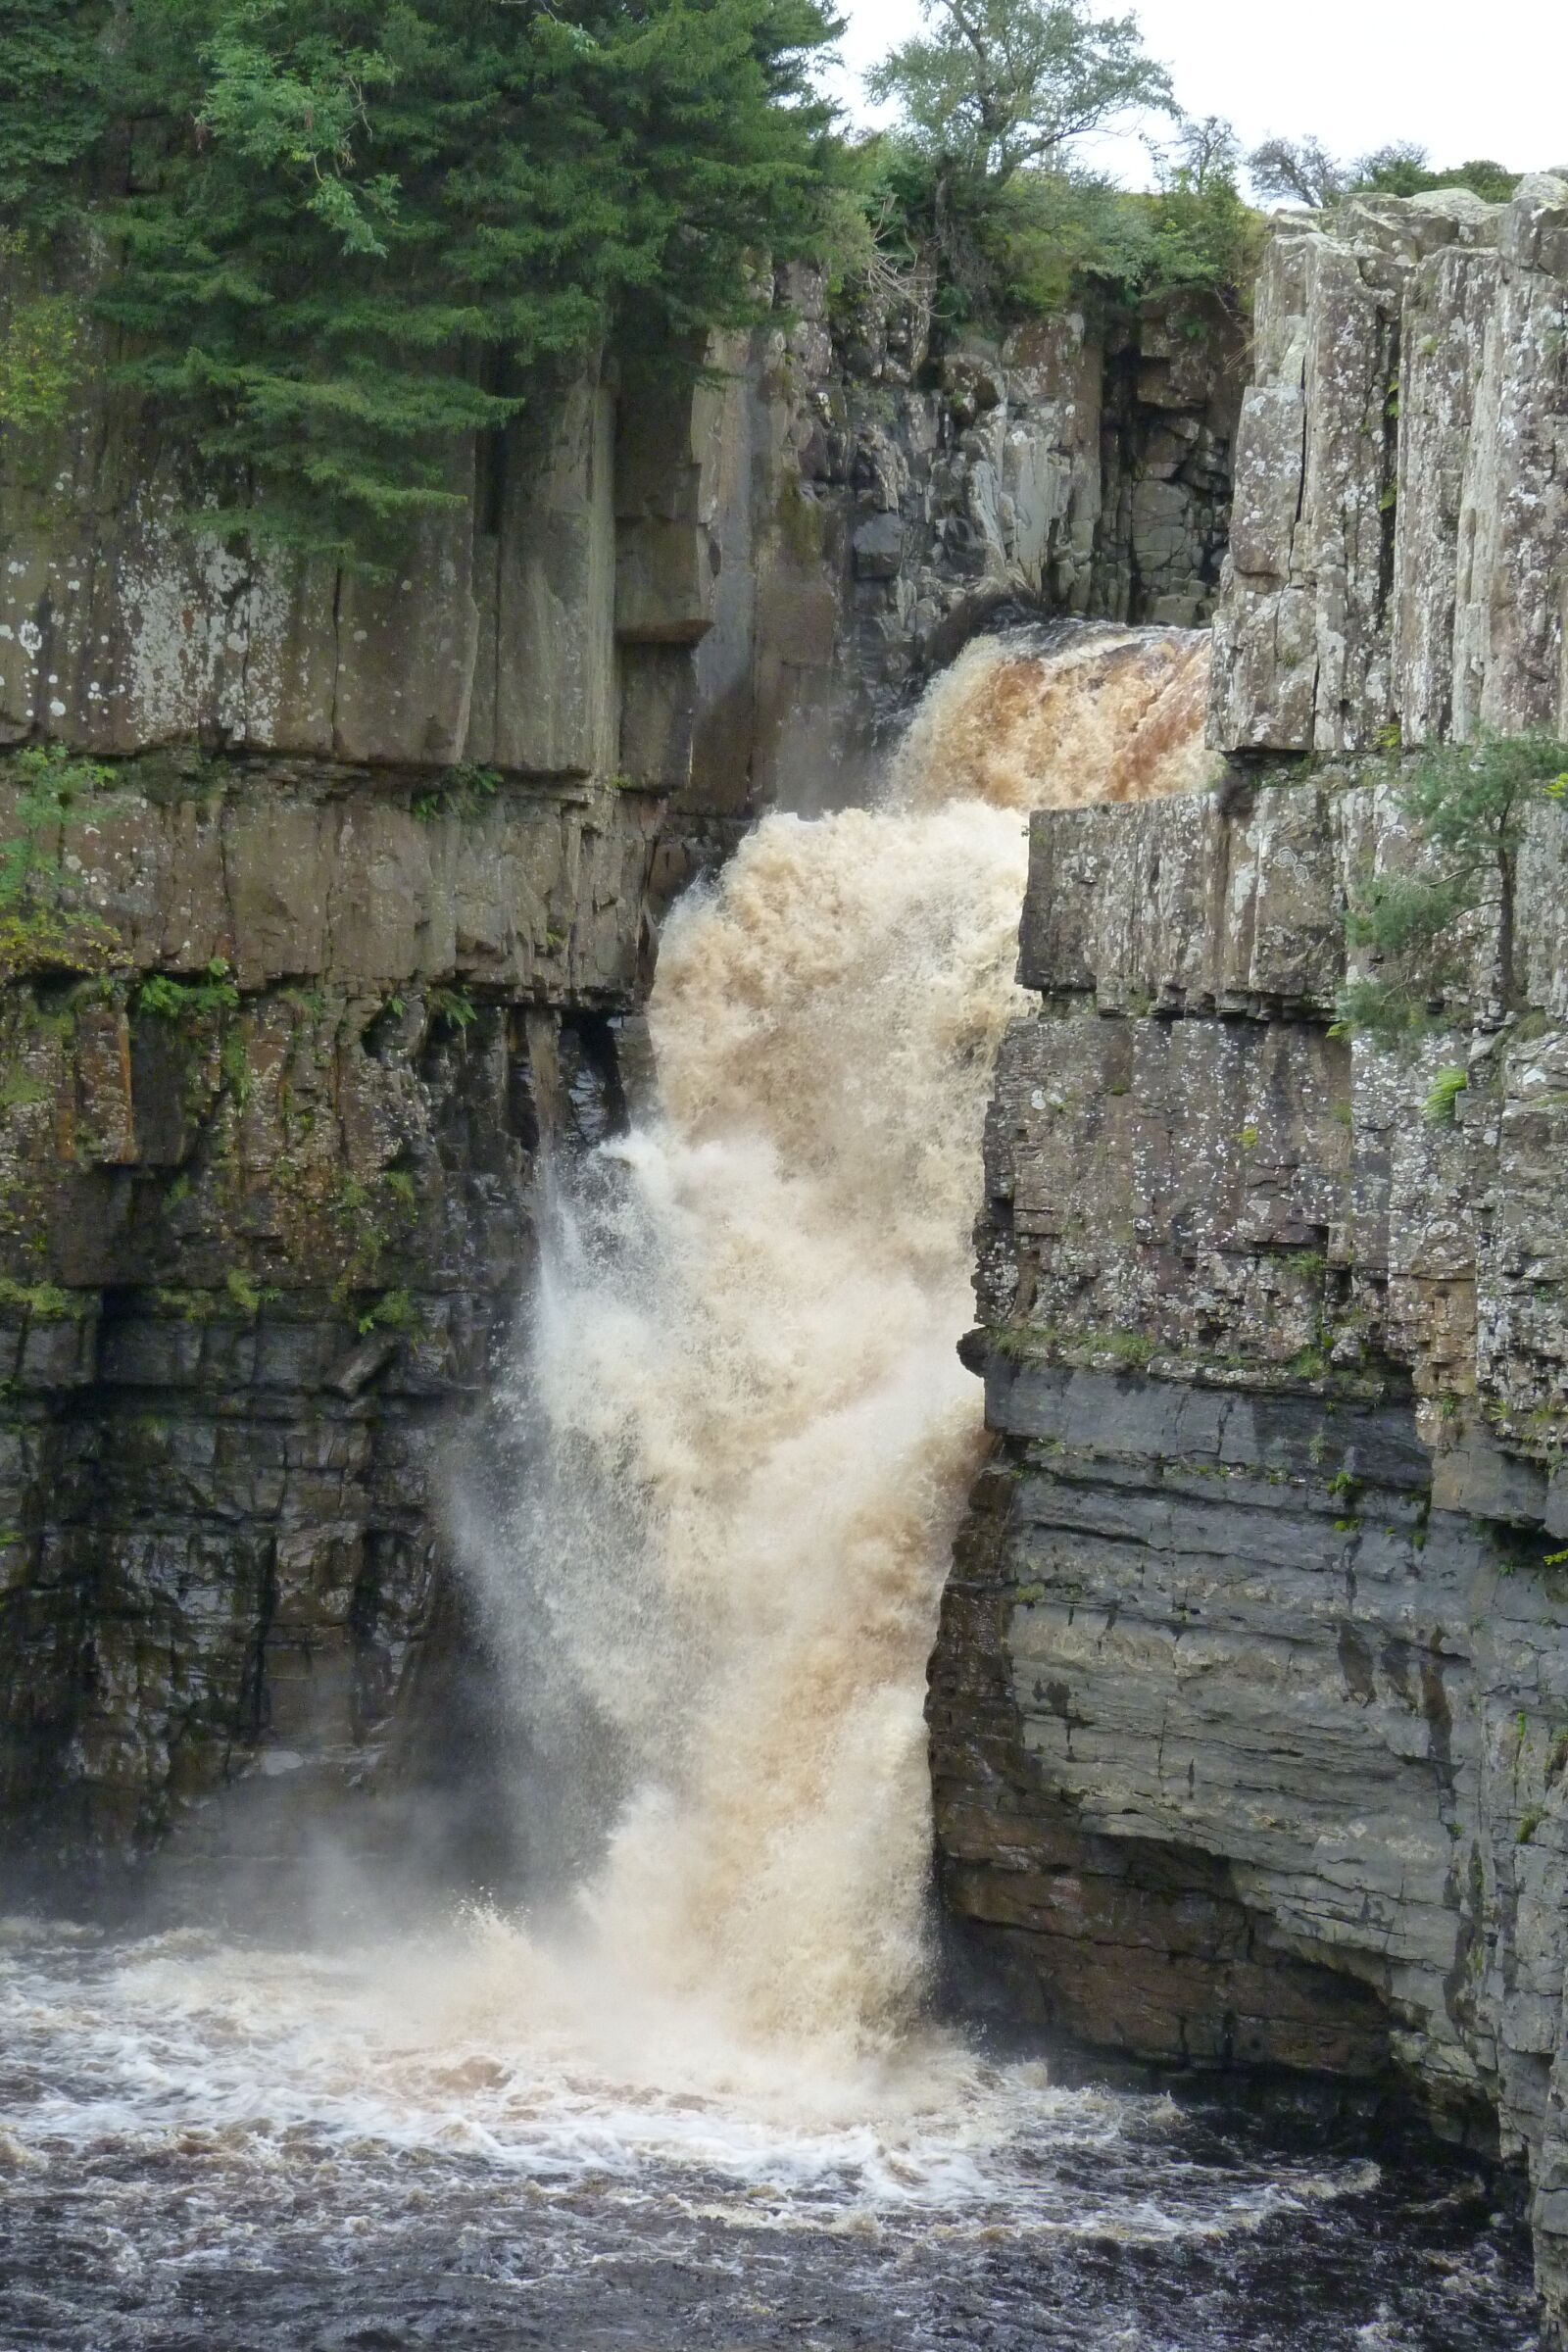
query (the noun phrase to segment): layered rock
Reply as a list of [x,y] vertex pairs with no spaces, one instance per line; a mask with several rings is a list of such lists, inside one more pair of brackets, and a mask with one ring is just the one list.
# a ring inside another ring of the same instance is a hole
[[0,912],[0,1152],[9,1184],[0,1256],[5,1379],[0,1629],[0,1825],[33,1857],[139,1854],[219,1788],[368,1785],[424,1707],[407,1703],[456,1605],[432,1463],[492,1374],[531,1267],[534,1172],[545,1142],[613,1113],[617,1020],[640,1000],[660,908],[770,800],[830,790],[924,675],[1003,604],[1199,618],[1217,577],[1237,391],[1236,333],[1219,311],[1163,306],[1108,334],[1081,314],[934,361],[921,305],[834,314],[807,276],[780,287],[774,325],[716,349],[695,384],[596,365],[544,418],[454,448],[450,507],[427,520],[390,580],[191,531],[193,512],[243,509],[248,487],[209,472],[114,380],[112,338],[93,320],[82,264],[78,391],[61,427],[0,434],[0,747],[53,743],[110,767],[57,826],[46,791],[0,790],[12,890]]
[[242,520],[248,493],[170,439],[157,411],[114,382],[112,339],[92,319],[83,272],[79,384],[60,426],[0,433],[0,745],[49,735],[103,756],[125,756],[165,742],[363,763],[480,763],[526,775],[624,775],[668,789],[686,781],[695,692],[692,650],[711,621],[716,561],[705,523],[713,506],[709,402],[689,387],[632,381],[602,366],[564,390],[548,417],[456,444],[447,466],[452,504],[418,523],[393,578],[191,528],[191,516],[220,507]]
[[428,779],[283,761],[231,764],[131,760],[38,852],[60,858],[52,967],[29,970],[0,993],[1,1351],[6,1394],[0,1462],[0,1813],[14,1859],[118,1862],[147,1849],[190,1805],[257,1770],[296,1806],[368,1785],[389,1759],[441,1610],[453,1606],[439,1467],[454,1422],[492,1383],[534,1254],[533,1183],[541,1155],[615,1115],[615,1017],[638,1000],[658,804],[611,786],[505,785],[475,809],[432,807]]
[[1216,617],[1215,739],[1225,750],[1341,750],[1370,747],[1393,726],[1409,741],[1537,728],[1568,735],[1568,492],[1562,455],[1568,427],[1568,180],[1543,175],[1524,180],[1508,206],[1488,205],[1461,188],[1408,200],[1360,198],[1328,217],[1290,216],[1277,224],[1257,287],[1254,380],[1245,395],[1236,448],[1236,501],[1231,553]]
[[1339,780],[1243,794],[1036,816],[1022,971],[1042,1009],[1008,1034],[989,1132],[976,1340],[998,1449],[960,1544],[932,1673],[931,1722],[943,1889],[1009,2005],[1102,2042],[1172,2060],[1252,2060],[1364,2073],[1386,2055],[1458,2123],[1494,2114],[1504,2148],[1532,2162],[1544,2285],[1558,2310],[1568,2289],[1568,1236],[1560,1177],[1568,1141],[1568,818],[1547,805],[1533,814],[1512,908],[1478,912],[1447,1028],[1399,1053],[1333,1033],[1349,877],[1411,858],[1393,792]]

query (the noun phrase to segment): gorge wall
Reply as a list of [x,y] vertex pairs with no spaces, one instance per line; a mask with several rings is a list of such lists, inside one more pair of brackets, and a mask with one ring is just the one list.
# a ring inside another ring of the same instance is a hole
[[[218,1841],[286,1849],[307,1815],[375,1786],[412,1720],[418,1675],[463,1670],[438,1468],[453,1419],[485,1392],[534,1255],[532,1185],[544,1152],[617,1115],[616,1023],[642,997],[662,805],[690,730],[693,651],[711,575],[678,464],[650,483],[622,445],[608,384],[574,393],[549,446],[471,452],[492,479],[384,586],[205,549],[173,523],[196,490],[148,418],[101,396],[48,449],[8,435],[0,710],[10,742],[49,740],[107,765],[12,772],[0,786],[10,883],[0,921],[0,1304],[6,1404],[0,1447],[0,1809],[12,1864],[118,1866],[145,1850],[217,1791],[252,1775]],[[74,775],[82,789],[62,808],[51,788]]]
[[1371,749],[1392,725],[1408,741],[1538,728],[1568,732],[1564,561],[1568,485],[1563,454],[1568,224],[1562,179],[1527,177],[1509,206],[1489,205],[1462,188],[1412,199],[1352,199],[1326,228],[1314,216],[1284,217],[1263,261],[1256,300],[1253,381],[1245,395],[1236,450],[1237,498],[1230,566],[1215,620],[1215,739],[1227,749],[1337,752]]
[[[1267,2063],[1367,2076],[1392,2063],[1459,2130],[1484,2124],[1531,2167],[1540,2269],[1555,2341],[1568,2310],[1568,1229],[1562,1183],[1568,1105],[1568,816],[1543,800],[1512,873],[1465,926],[1465,972],[1423,1038],[1399,1050],[1336,1031],[1337,993],[1369,963],[1346,948],[1346,897],[1369,873],[1400,874],[1417,855],[1397,796],[1398,739],[1568,726],[1563,665],[1568,565],[1568,183],[1535,180],[1505,209],[1438,196],[1282,223],[1262,275],[1255,383],[1241,416],[1236,532],[1216,620],[1212,736],[1233,762],[1222,792],[1200,799],[1036,815],[1020,971],[1041,1004],[1004,1042],[989,1130],[973,1368],[984,1373],[995,1449],[959,1542],[930,1683],[939,1866],[946,1901],[992,2000],[1099,2043],[1185,2064]],[[1352,752],[1381,741],[1385,757],[1269,764],[1264,751]]]
[[184,527],[220,487],[121,388],[80,277],[78,391],[60,428],[0,431],[0,748],[54,744],[102,766],[64,812],[22,771],[0,772],[6,897],[0,908],[0,1836],[9,1868],[122,1867],[179,1830],[179,1851],[286,1856],[309,1824],[447,1772],[487,1804],[468,1734],[483,1712],[452,1555],[440,1464],[491,1383],[535,1263],[534,1190],[544,1155],[620,1117],[620,1024],[644,1000],[660,912],[774,798],[853,790],[859,757],[922,679],[1000,607],[1200,618],[1218,574],[1238,381],[1238,336],[1220,312],[1163,305],[1110,332],[1078,316],[935,359],[922,305],[834,307],[809,276],[779,286],[775,324],[721,350],[694,387],[603,368],[538,423],[474,441],[452,461],[458,504],[426,523],[391,580],[222,546]]

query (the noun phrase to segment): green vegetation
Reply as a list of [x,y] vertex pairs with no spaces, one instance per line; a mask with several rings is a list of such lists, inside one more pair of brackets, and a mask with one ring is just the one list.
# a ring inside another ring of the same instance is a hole
[[1157,1351],[1157,1343],[1147,1335],[1114,1329],[1110,1333],[1090,1335],[1089,1344],[1096,1352],[1108,1355],[1120,1364],[1132,1369],[1142,1369],[1150,1363]]
[[0,19],[0,215],[33,229],[52,229],[74,210],[78,196],[74,172],[103,138],[109,122],[101,33],[112,13],[107,0],[94,6],[71,5],[69,0],[8,0]]
[[1217,118],[1179,122],[1170,143],[1156,153],[1158,187],[1149,194],[1123,191],[1076,165],[1073,141],[1133,108],[1176,114],[1165,73],[1142,52],[1135,19],[1099,19],[1082,0],[933,0],[931,35],[898,47],[868,80],[873,94],[900,102],[905,120],[896,133],[861,150],[864,249],[840,268],[846,285],[897,293],[901,281],[931,288],[940,323],[955,325],[971,318],[996,324],[1054,312],[1088,293],[1120,304],[1167,292],[1208,292],[1238,314],[1246,309],[1261,240],[1261,221],[1238,192],[1239,149],[1232,130]]
[[113,771],[100,764],[82,760],[58,745],[34,745],[13,754],[0,769],[0,779],[20,789],[13,815],[20,832],[0,844],[0,908],[26,899],[43,874],[39,849],[45,836],[72,823],[81,799],[113,786]]
[[71,397],[82,373],[78,306],[74,297],[60,292],[28,291],[21,281],[24,269],[37,266],[36,250],[24,231],[0,224],[0,424],[25,432],[57,424],[68,412]]
[[430,991],[428,1004],[432,1022],[443,1023],[463,1034],[477,1018],[477,1009],[470,996],[464,990],[437,987]]
[[378,1328],[404,1333],[417,1330],[420,1320],[419,1313],[409,1292],[405,1288],[386,1291],[358,1316],[357,1325],[359,1335],[364,1338]]
[[907,144],[949,172],[999,189],[1027,168],[1055,169],[1072,140],[1134,108],[1175,110],[1169,75],[1145,54],[1136,18],[1102,19],[1083,0],[940,0],[927,11],[932,31],[900,45],[866,79],[874,100],[898,100],[906,120]]
[[554,8],[483,0],[21,0],[0,39],[0,217],[28,228],[85,215],[116,257],[96,307],[125,338],[122,374],[155,398],[171,425],[234,483],[233,504],[201,514],[203,529],[271,538],[365,564],[391,560],[419,516],[461,505],[470,486],[452,471],[463,437],[510,424],[605,341],[662,367],[688,363],[708,331],[756,315],[755,257],[802,252],[816,233],[834,168],[828,110],[809,94],[809,68],[832,30],[819,0],[565,0]]
[[255,1320],[264,1304],[275,1300],[282,1296],[276,1288],[257,1286],[241,1269],[231,1268],[225,1273],[224,1288],[228,1298],[248,1320]]
[[213,957],[206,967],[205,979],[188,983],[161,973],[149,976],[136,991],[134,1009],[137,1015],[175,1022],[186,1022],[237,1009],[241,999],[224,957]]
[[[1258,221],[1239,194],[1237,141],[1221,122],[1180,122],[1152,194],[1122,192],[1076,166],[1074,141],[1132,110],[1175,112],[1166,72],[1144,52],[1134,17],[1102,17],[1088,0],[932,0],[924,32],[895,48],[870,83],[902,111],[899,129],[847,150],[810,79],[835,28],[825,0],[15,0],[0,30],[0,238],[21,284],[0,323],[0,420],[35,427],[64,414],[85,364],[78,303],[49,287],[48,267],[89,247],[110,260],[92,308],[116,335],[118,374],[154,401],[170,432],[207,459],[218,495],[186,523],[217,536],[276,541],[376,571],[395,564],[418,519],[460,507],[471,494],[468,441],[550,411],[562,380],[605,345],[640,369],[694,371],[710,331],[759,317],[768,290],[757,261],[813,255],[845,295],[932,289],[941,326],[1041,316],[1088,293],[1121,303],[1167,291],[1209,292],[1240,313],[1256,258]],[[499,780],[481,769],[414,804],[419,817],[477,814]]]
[[466,762],[460,762],[445,771],[440,788],[416,796],[411,804],[412,813],[419,822],[430,823],[449,815],[466,822],[473,820],[491,805],[503,782],[500,771]]
[[97,1293],[74,1293],[48,1282],[29,1286],[21,1284],[10,1278],[0,1276],[0,1313],[22,1313],[38,1320],[59,1320],[79,1319],[91,1311],[97,1300]]
[[0,780],[18,788],[12,815],[18,830],[0,843],[0,981],[33,970],[99,976],[113,968],[122,947],[117,932],[96,914],[62,911],[56,904],[60,853],[70,827],[80,820],[79,803],[112,786],[112,770],[52,745],[34,745],[15,753],[0,765]]
[[1058,1336],[1050,1329],[1021,1320],[993,1330],[990,1336],[994,1351],[1010,1361],[1028,1361],[1049,1354]]
[[1108,1358],[1130,1370],[1143,1370],[1159,1351],[1157,1342],[1146,1335],[1126,1330],[1066,1330],[1024,1320],[993,1330],[990,1342],[996,1352],[1010,1360],[1023,1361],[1052,1357],[1063,1350],[1087,1362],[1099,1362]]
[[1432,168],[1425,148],[1406,142],[1392,143],[1352,162],[1340,161],[1329,154],[1315,137],[1294,141],[1278,138],[1267,140],[1247,157],[1248,172],[1260,196],[1320,210],[1355,192],[1407,197],[1460,186],[1490,202],[1507,201],[1516,188],[1521,175],[1491,160],[1473,160],[1451,168]]
[[1451,1125],[1455,1124],[1458,1097],[1468,1089],[1469,1078],[1468,1071],[1463,1065],[1450,1065],[1442,1070],[1429,1093],[1423,1106],[1423,1117],[1429,1125]]
[[230,1028],[223,1040],[220,1054],[220,1065],[225,1082],[238,1108],[243,1111],[249,1102],[254,1086],[254,1079],[249,1060],[246,1040],[241,1027]]
[[1542,735],[1524,735],[1472,745],[1446,744],[1423,755],[1398,789],[1399,805],[1424,862],[1413,873],[1368,876],[1351,896],[1345,922],[1348,944],[1372,950],[1380,968],[1376,977],[1350,982],[1341,994],[1337,1034],[1364,1031],[1390,1044],[1427,1027],[1433,1005],[1454,985],[1462,969],[1462,922],[1495,889],[1501,909],[1503,967],[1511,962],[1513,870],[1525,818],[1532,802],[1568,797],[1568,747]]
[[0,1112],[28,1107],[50,1099],[50,1090],[24,1070],[14,1069],[0,1076]]
[[1077,299],[1094,298],[1114,306],[1169,294],[1211,295],[1238,317],[1247,311],[1262,240],[1263,220],[1243,202],[1233,179],[1218,177],[1200,187],[1185,166],[1176,166],[1152,193],[1128,192],[1079,172],[1028,172],[996,190],[977,180],[942,180],[925,161],[888,143],[865,160],[872,175],[866,201],[877,220],[877,258],[882,272],[929,287],[940,327],[948,331],[969,322],[1004,328],[1027,318],[1054,315]]

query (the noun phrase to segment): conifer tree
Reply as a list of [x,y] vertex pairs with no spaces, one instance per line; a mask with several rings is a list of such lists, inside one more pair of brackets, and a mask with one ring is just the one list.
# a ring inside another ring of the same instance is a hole
[[[751,315],[756,261],[800,249],[816,222],[828,149],[828,111],[810,95],[809,68],[834,28],[816,0],[123,0],[111,40],[96,42],[96,104],[133,132],[125,192],[97,204],[119,255],[100,307],[123,334],[123,370],[234,484],[234,505],[209,526],[273,534],[336,556],[385,553],[414,514],[460,498],[449,479],[455,438],[507,423],[601,342],[666,352]],[[37,61],[69,30],[93,41],[101,17],[93,5],[22,0]],[[0,139],[0,173],[35,191],[56,155]],[[84,117],[55,144],[79,150]]]

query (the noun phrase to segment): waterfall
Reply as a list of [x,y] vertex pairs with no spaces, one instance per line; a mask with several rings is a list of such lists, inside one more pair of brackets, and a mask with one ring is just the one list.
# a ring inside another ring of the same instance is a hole
[[1030,807],[1150,797],[1200,782],[1206,638],[1080,629],[1049,651],[1007,640],[975,646],[928,696],[878,804],[812,820],[771,814],[668,920],[650,1010],[658,1102],[628,1137],[603,1149],[556,1198],[514,1409],[543,1431],[527,1494],[486,1549],[485,1588],[499,1639],[553,1772],[529,1801],[566,1806],[586,1788],[603,1815],[598,1852],[578,1848],[576,1886],[542,1932],[561,1995],[664,2048],[694,2042],[723,2070],[762,2050],[864,2060],[897,2044],[926,1977],[929,1795],[922,1709],[924,1679],[953,1535],[983,1443],[980,1394],[954,1351],[971,1317],[970,1257],[990,1072],[1004,1025],[1027,1005],[1013,979]]
[[929,1802],[921,1696],[952,1537],[984,1439],[978,1387],[958,1368],[993,1052],[1024,999],[1012,980],[1029,808],[1188,790],[1201,779],[1202,639],[1084,630],[973,650],[930,694],[878,803],[813,820],[771,815],[668,921],[651,1011],[658,1085],[630,1134],[550,1171],[539,1294],[501,1407],[514,1427],[470,1494],[470,1548],[514,1709],[516,1802],[533,1864],[520,1901],[424,1911],[396,1872],[366,1890],[351,1860],[326,1857],[316,1932],[280,1920],[121,1935],[71,1922],[0,1917],[0,2169],[7,2198],[0,2342],[167,2352],[170,2346],[637,2345],[663,2352],[733,2344],[1139,2352],[1527,2346],[1535,2340],[1526,2247],[1499,2230],[1494,2183],[1402,2151],[1388,2166],[1341,2152],[1293,2090],[1270,2126],[1130,2082],[1073,2083],[919,2016],[928,1970]]

